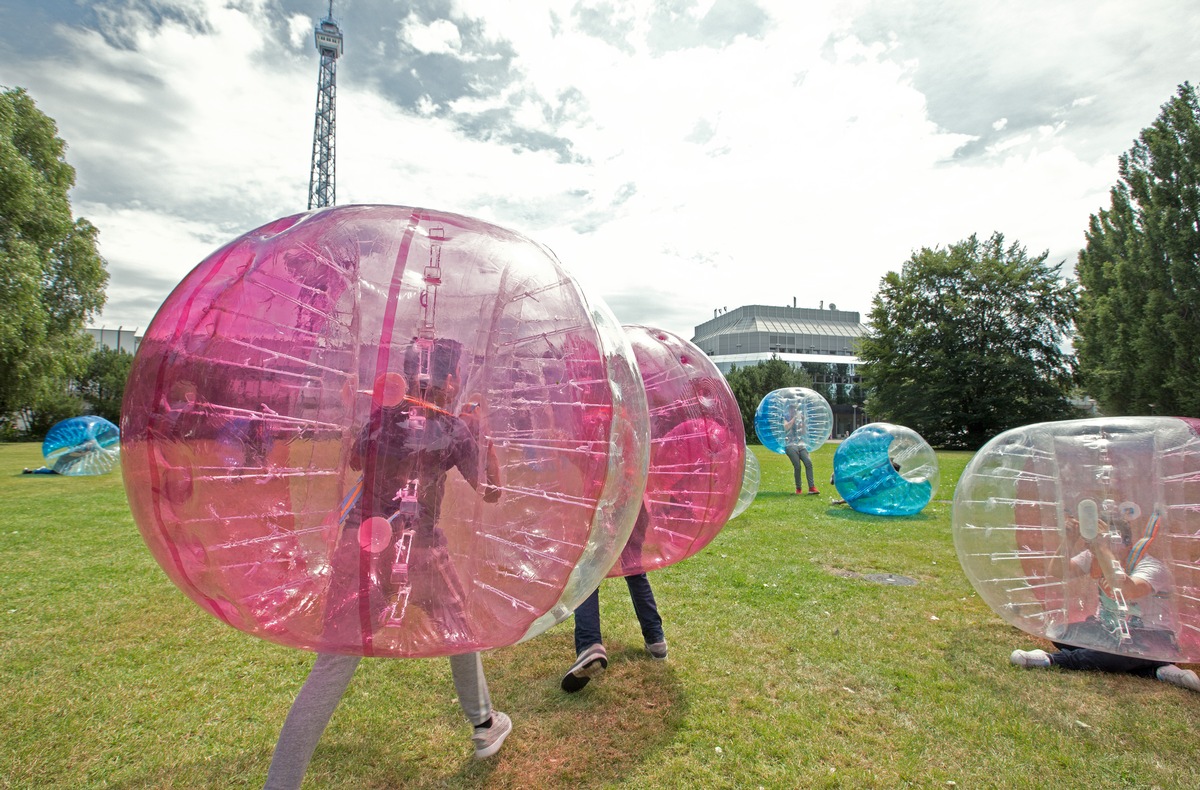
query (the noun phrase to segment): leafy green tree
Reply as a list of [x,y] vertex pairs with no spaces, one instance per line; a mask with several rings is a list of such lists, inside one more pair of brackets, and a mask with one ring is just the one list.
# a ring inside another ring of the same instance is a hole
[[862,407],[862,398],[860,390],[855,381],[855,377],[850,374],[850,366],[843,363],[820,363],[806,362],[801,364],[802,369],[808,373],[813,382],[810,388],[822,395],[832,405],[843,405],[856,404]]
[[761,400],[770,392],[776,389],[792,387],[812,387],[812,379],[808,373],[780,359],[773,355],[771,359],[740,369],[734,366],[725,378],[738,402],[743,421],[745,433],[748,442],[755,436],[754,429],[754,415]]
[[133,355],[125,351],[106,348],[97,348],[90,356],[86,367],[78,383],[80,393],[90,406],[93,413],[119,425],[122,399],[133,359]]
[[1031,258],[1020,244],[1005,245],[1003,235],[996,233],[982,242],[974,235],[945,249],[924,248],[913,254],[900,273],[891,272],[883,278],[869,318],[869,329],[860,346],[861,372],[868,395],[866,409],[875,419],[902,424],[916,431],[934,446],[976,448],[999,432],[1018,425],[1073,416],[1075,412],[1067,399],[1073,376],[1071,359],[1061,346],[1077,306],[1076,284],[1059,279],[1058,268],[1046,264],[1047,253]]
[[1185,82],[1150,127],[1143,130],[1131,149],[1119,159],[1119,182],[1111,189],[1111,206],[1091,217],[1084,250],[1080,253],[1076,269],[1082,287],[1076,344],[1081,381],[1107,414],[1152,413],[1200,416],[1200,107],[1194,87]]
[[81,373],[92,345],[82,328],[104,305],[108,274],[96,248],[97,230],[86,219],[73,219],[68,193],[74,184],[75,171],[64,159],[65,142],[57,136],[56,124],[37,108],[32,98],[20,87],[0,92],[0,316],[0,371],[0,431],[10,432],[15,424],[41,423],[40,412],[57,411],[70,381]]

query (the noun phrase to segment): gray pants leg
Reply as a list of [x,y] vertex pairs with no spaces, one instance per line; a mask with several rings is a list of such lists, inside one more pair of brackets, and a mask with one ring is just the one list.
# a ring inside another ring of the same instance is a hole
[[274,751],[264,790],[297,790],[300,786],[315,748],[335,709],[339,703],[361,659],[357,656],[319,654],[305,682],[287,715]]
[[[286,718],[274,751],[264,790],[296,790],[300,787],[313,753],[333,713],[340,701],[360,661],[360,657],[320,653]],[[492,715],[491,701],[479,653],[450,656],[453,680],[462,710],[473,727],[482,724]]]
[[466,717],[474,727],[487,721],[492,714],[491,701],[479,652],[449,656],[454,684],[460,705]]
[[810,455],[807,449],[796,446],[789,446],[785,448],[785,453],[793,465],[795,486],[798,491],[803,488],[801,473],[801,463],[807,476],[809,489],[815,486],[814,473]]

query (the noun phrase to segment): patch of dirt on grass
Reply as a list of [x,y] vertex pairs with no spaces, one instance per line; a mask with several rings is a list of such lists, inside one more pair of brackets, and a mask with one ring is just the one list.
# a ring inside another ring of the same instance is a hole
[[918,580],[903,575],[888,573],[878,573],[862,574],[842,568],[826,567],[826,571],[836,576],[844,578],[861,579],[881,584],[893,586],[914,586],[919,584]]

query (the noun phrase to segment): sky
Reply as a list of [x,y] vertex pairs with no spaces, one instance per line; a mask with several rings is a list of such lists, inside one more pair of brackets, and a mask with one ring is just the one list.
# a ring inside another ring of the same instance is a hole
[[[752,303],[869,312],[883,275],[900,269],[915,251],[999,232],[1072,275],[1090,215],[1108,206],[1119,159],[1184,81],[1200,82],[1200,4],[1192,0],[1018,0],[987,3],[909,0],[333,0],[346,48],[337,63],[336,203],[386,203],[459,212],[515,230],[549,247],[589,293],[605,300],[620,321],[663,328],[687,338],[717,311]],[[329,13],[329,0],[0,0],[0,86],[23,87],[56,123],[76,175],[72,210],[96,225],[110,276],[107,305],[93,325],[144,329],[172,288],[209,253],[247,231],[307,207],[319,59],[312,28]]]

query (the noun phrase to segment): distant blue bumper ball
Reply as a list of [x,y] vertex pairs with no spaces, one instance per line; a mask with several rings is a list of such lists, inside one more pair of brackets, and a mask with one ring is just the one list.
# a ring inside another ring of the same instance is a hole
[[786,446],[801,446],[813,453],[831,437],[833,422],[832,408],[824,397],[811,389],[800,387],[775,389],[766,395],[757,407],[755,415],[755,431],[762,444],[775,453],[786,454]]
[[938,486],[938,466],[935,452],[921,436],[909,428],[887,423],[878,422],[862,426],[841,443],[834,455],[834,484],[842,498],[856,511],[873,515],[900,516],[917,514],[930,502]]
[[117,426],[105,419],[94,415],[85,415],[60,421],[51,428],[44,439],[42,450],[46,466],[61,475],[75,476],[108,474],[119,464],[119,430]]

